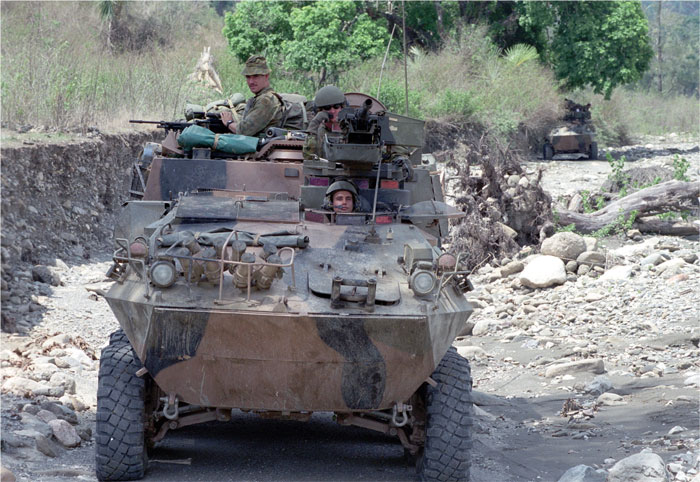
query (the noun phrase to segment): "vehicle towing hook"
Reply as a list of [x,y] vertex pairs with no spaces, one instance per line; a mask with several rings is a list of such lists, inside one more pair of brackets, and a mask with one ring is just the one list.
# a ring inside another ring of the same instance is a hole
[[178,406],[179,400],[171,395],[167,397],[161,397],[161,401],[165,402],[163,409],[163,416],[170,420],[176,420],[179,416],[179,410]]
[[[401,427],[405,426],[408,422],[408,412],[412,410],[412,406],[407,404],[399,403],[395,403],[392,409],[392,424],[397,427]],[[401,420],[398,419],[399,415],[401,416]]]

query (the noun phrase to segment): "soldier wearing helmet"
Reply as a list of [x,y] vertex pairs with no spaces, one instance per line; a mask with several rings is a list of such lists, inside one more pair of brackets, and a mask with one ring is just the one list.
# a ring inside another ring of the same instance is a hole
[[251,91],[255,96],[247,101],[243,115],[239,121],[234,121],[232,111],[222,111],[221,118],[224,125],[233,133],[249,136],[255,136],[269,127],[279,125],[282,121],[284,113],[283,105],[270,86],[269,75],[271,71],[268,66],[265,57],[258,55],[253,55],[246,61],[244,70],[242,72]]
[[327,85],[318,90],[315,97],[314,102],[318,112],[310,122],[308,126],[309,135],[305,143],[303,151],[306,158],[310,158],[314,155],[321,156],[321,147],[326,134],[340,131],[338,120],[338,115],[341,109],[347,105],[347,101],[343,92],[338,87],[331,85]]
[[358,195],[356,187],[350,181],[344,180],[339,180],[332,183],[326,191],[326,203],[324,207],[331,209],[336,213],[352,213],[358,205]]

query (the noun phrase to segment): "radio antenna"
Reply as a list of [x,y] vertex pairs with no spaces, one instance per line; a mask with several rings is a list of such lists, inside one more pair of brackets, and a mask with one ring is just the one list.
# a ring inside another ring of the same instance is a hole
[[391,43],[393,39],[394,32],[396,27],[396,23],[392,26],[392,30],[388,44],[385,53],[380,71],[378,87],[376,98],[379,100],[380,98],[381,85],[382,81],[383,72],[387,58],[390,48]]
[[375,186],[372,217],[371,222],[373,226],[375,223],[376,211],[378,195],[378,192],[380,184],[380,179],[382,160],[381,155],[378,163],[377,176]]
[[405,19],[406,16],[405,11],[405,0],[402,0],[402,18],[403,40],[404,62],[404,69],[405,91],[405,115],[408,116],[408,95],[407,72],[407,47]]

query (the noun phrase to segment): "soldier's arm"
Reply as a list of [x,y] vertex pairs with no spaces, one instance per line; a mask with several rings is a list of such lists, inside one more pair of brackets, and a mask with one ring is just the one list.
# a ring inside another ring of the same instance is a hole
[[254,136],[265,129],[273,118],[279,106],[279,101],[273,96],[260,96],[248,112],[238,124],[236,130],[238,134],[249,136]]
[[308,128],[307,126],[307,131],[312,134],[318,134],[318,128],[326,122],[329,121],[329,115],[326,111],[322,111],[317,114],[314,117],[309,123]]

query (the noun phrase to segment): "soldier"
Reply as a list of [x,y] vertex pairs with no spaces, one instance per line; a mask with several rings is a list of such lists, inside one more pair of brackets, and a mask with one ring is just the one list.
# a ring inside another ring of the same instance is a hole
[[270,86],[269,75],[271,71],[267,65],[265,57],[258,55],[253,55],[246,62],[243,74],[250,89],[255,96],[248,100],[242,117],[239,122],[234,122],[232,111],[222,111],[221,116],[222,123],[233,133],[249,136],[255,136],[272,126],[277,126],[281,123],[284,112],[284,107]]
[[338,120],[338,115],[341,109],[347,105],[347,101],[342,91],[334,85],[323,86],[317,93],[314,100],[315,104],[319,111],[316,115],[310,122],[307,129],[309,133],[303,149],[305,158],[311,158],[313,155],[322,156],[322,150],[323,140],[326,134],[340,131]]
[[358,193],[354,185],[350,182],[346,180],[340,180],[332,183],[326,191],[327,202],[325,207],[331,209],[336,213],[350,213],[354,211],[356,206]]

